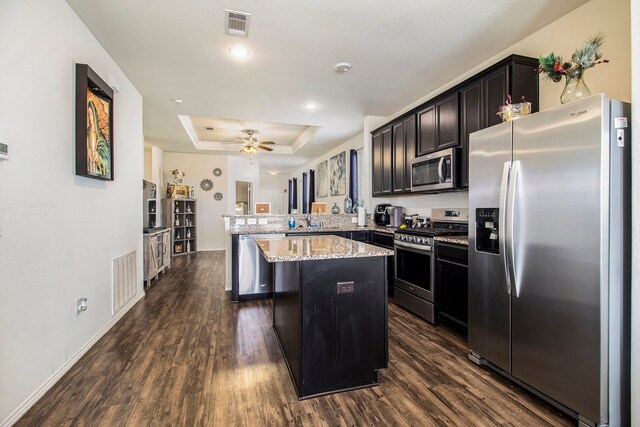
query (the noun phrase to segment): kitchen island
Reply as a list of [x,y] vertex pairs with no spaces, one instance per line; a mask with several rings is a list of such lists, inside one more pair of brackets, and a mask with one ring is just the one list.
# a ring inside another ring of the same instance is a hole
[[274,239],[255,239],[267,263],[273,263],[274,286],[273,299],[273,327],[298,395],[299,399],[377,385],[377,370],[388,366],[386,256],[392,255],[394,251],[335,236],[291,236]]

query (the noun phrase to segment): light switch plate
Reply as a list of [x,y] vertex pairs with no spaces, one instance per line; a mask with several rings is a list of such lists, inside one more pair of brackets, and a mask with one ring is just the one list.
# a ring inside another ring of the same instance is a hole
[[265,218],[261,218],[257,220],[260,225],[266,225],[268,224],[268,220]]
[[236,225],[245,225],[246,222],[245,219],[236,219],[235,224]]
[[250,225],[256,225],[257,223],[257,219],[253,218],[248,218],[247,220],[247,224]]

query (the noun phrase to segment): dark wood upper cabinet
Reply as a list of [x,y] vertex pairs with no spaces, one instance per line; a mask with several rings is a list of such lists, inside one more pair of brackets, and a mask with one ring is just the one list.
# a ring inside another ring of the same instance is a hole
[[393,181],[392,192],[395,194],[404,192],[405,188],[405,155],[406,151],[405,142],[405,132],[404,121],[402,121],[392,125],[393,146],[394,159],[393,166]]
[[482,87],[482,92],[483,106],[484,110],[482,128],[489,127],[501,123],[502,119],[497,114],[500,106],[504,105],[506,100],[508,87],[508,66],[499,68],[481,79]]
[[456,92],[436,102],[436,145],[435,149],[439,150],[460,145],[459,144],[458,131],[458,93]]
[[373,195],[400,194],[410,192],[411,186],[411,161],[417,156],[421,156],[436,151],[453,147],[461,147],[461,155],[458,168],[460,187],[469,187],[468,169],[469,163],[469,135],[476,131],[501,123],[501,118],[496,114],[510,94],[514,103],[520,102],[523,95],[532,105],[532,112],[537,112],[539,108],[539,88],[538,77],[535,71],[538,64],[538,59],[515,55],[511,55],[425,103],[373,132]]
[[463,188],[468,186],[468,160],[469,134],[481,129],[482,127],[482,103],[481,90],[482,86],[480,81],[475,81],[464,87],[460,91],[460,100],[461,104],[460,113],[461,142],[462,154],[460,157],[460,184]]
[[417,133],[416,130],[416,116],[415,114],[408,117],[403,121],[405,138],[405,169],[404,186],[405,192],[411,192],[411,161],[415,158],[416,154]]
[[386,195],[392,194],[393,182],[393,177],[392,173],[393,169],[393,150],[392,131],[392,127],[389,126],[382,130],[382,183],[381,194]]
[[371,161],[372,169],[372,196],[376,197],[382,195],[382,133],[378,132],[372,136],[372,163]]
[[430,104],[423,109],[417,112],[418,130],[418,138],[417,155],[420,156],[435,151],[436,147],[436,110],[434,104]]

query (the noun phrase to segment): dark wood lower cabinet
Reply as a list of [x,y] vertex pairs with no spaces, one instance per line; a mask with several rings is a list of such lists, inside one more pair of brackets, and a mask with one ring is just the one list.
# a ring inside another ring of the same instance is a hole
[[457,330],[465,336],[467,335],[468,321],[468,248],[462,245],[449,244],[438,242],[436,246],[435,278],[436,276],[435,299],[436,323],[443,323]]
[[387,367],[388,360],[386,266],[385,257],[301,261],[274,263],[273,327],[300,399],[346,390],[377,385],[377,370]]

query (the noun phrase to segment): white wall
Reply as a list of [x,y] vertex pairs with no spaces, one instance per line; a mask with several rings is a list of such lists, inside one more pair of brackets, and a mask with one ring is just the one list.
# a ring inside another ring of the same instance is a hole
[[633,212],[632,219],[634,226],[632,230],[632,263],[633,267],[632,282],[632,372],[632,426],[640,426],[640,356],[640,299],[640,229],[638,225],[640,221],[640,181],[640,45],[640,0],[631,0],[632,58],[632,103],[635,108],[632,109],[632,115],[633,143],[632,148],[633,168]]
[[[315,199],[316,202],[326,202],[328,211],[336,202],[342,211],[344,206],[344,200],[349,191],[350,179],[349,175],[350,165],[350,150],[363,147],[365,134],[361,133],[346,141],[334,149],[310,162],[290,174],[290,178],[297,178],[298,186],[298,208],[300,213],[302,213],[302,173],[306,171],[307,175],[311,169],[316,171],[315,175],[317,180],[317,165],[321,162],[329,159],[339,153],[345,151],[346,165],[346,181],[345,194],[338,196],[331,196]],[[330,167],[328,161],[328,172],[330,175]],[[319,187],[316,182],[316,189]]]
[[[37,397],[56,376],[67,368],[76,355],[114,320],[111,313],[111,259],[132,251],[137,251],[137,270],[138,296],[144,295],[142,284],[142,195],[143,164],[142,97],[64,0],[5,0],[0,3],[0,94],[0,139],[10,145],[11,161],[0,161],[0,207],[2,218],[0,244],[0,423],[10,422],[28,408],[32,392]],[[75,62],[89,64],[104,80],[109,73],[115,77],[121,88],[114,101],[114,183],[78,177],[74,173]],[[88,297],[88,310],[76,317],[75,306],[77,297]]]
[[[217,202],[214,198],[214,194],[219,191],[226,198],[228,194],[228,187],[229,176],[227,166],[227,156],[165,152],[163,158],[163,176],[164,186],[159,192],[164,199],[166,192],[166,183],[173,183],[173,177],[170,172],[175,169],[181,169],[185,174],[183,185],[194,186],[196,203],[196,217],[197,247],[199,251],[224,249],[224,227],[222,215],[227,213],[227,204],[225,199]],[[201,181],[206,178],[213,182],[213,188],[209,191],[202,190],[200,186]],[[216,168],[223,169],[223,174],[218,177],[214,176],[212,171]]]
[[[181,153],[165,152],[163,158],[163,186],[159,193],[163,198],[166,193],[166,183],[173,183],[172,169],[181,169],[185,174],[183,185],[193,186],[195,191],[197,219],[196,226],[198,243],[197,247],[198,251],[224,250],[224,226],[222,215],[232,215],[235,211],[235,181],[248,181],[253,183],[253,189],[258,195],[260,190],[259,175],[259,165],[257,161],[233,156]],[[206,178],[213,182],[213,188],[209,191],[202,190],[200,186],[201,181]],[[213,175],[213,169],[220,168],[223,172],[221,176],[217,177]],[[214,194],[218,192],[222,193],[223,197],[221,201],[214,200]]]
[[[267,193],[275,192],[276,190],[280,192],[280,198],[281,213],[286,213],[288,200],[288,183],[289,175],[280,174],[276,175],[272,175],[268,173],[262,173],[259,175],[260,185],[260,195],[259,200],[255,200],[256,202],[263,201],[269,201],[269,196]],[[274,206],[272,206],[272,213],[277,213]]]

